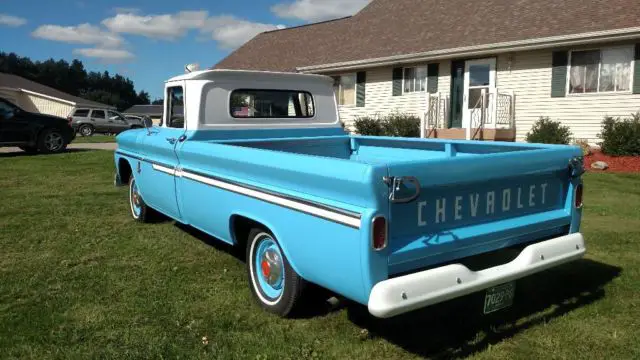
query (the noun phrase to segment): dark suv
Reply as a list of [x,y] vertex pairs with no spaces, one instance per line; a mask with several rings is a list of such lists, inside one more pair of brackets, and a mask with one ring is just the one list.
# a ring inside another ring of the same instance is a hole
[[64,151],[69,143],[75,138],[75,133],[67,120],[63,118],[59,117],[36,113],[26,111],[5,99],[0,98],[0,146],[16,146],[27,152],[58,153]]
[[77,108],[70,114],[69,119],[73,128],[82,136],[91,136],[95,133],[100,133],[117,134],[126,130],[137,128],[142,128],[144,125],[141,120],[126,119],[123,115],[116,111],[100,108],[88,108]]

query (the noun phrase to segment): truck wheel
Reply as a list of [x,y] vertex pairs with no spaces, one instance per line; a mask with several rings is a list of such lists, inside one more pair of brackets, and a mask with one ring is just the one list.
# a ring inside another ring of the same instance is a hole
[[131,213],[134,219],[137,221],[146,223],[151,221],[152,215],[152,211],[146,204],[139,193],[135,178],[134,176],[131,176],[129,182],[129,201]]
[[300,302],[301,295],[305,282],[291,267],[274,236],[264,229],[254,228],[249,232],[247,244],[246,265],[251,292],[258,301],[262,308],[283,317],[288,317]]
[[65,150],[67,146],[67,142],[63,134],[60,130],[53,128],[43,129],[38,138],[37,150],[43,153],[59,153]]
[[87,124],[82,124],[78,129],[79,134],[84,137],[92,136],[94,132],[94,130],[93,126]]

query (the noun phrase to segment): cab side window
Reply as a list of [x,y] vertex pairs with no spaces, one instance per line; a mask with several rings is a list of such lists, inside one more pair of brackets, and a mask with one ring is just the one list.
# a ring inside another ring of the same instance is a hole
[[0,119],[7,119],[12,118],[15,112],[15,107],[3,101],[0,101]]
[[103,119],[105,119],[105,112],[102,110],[93,110],[92,113],[92,118]]
[[167,121],[167,127],[174,128],[184,128],[184,95],[183,88],[179,86],[174,87],[167,88],[167,108],[165,113]]
[[123,121],[125,120],[121,115],[117,113],[112,111],[108,111],[108,115],[109,119],[115,120],[119,120]]

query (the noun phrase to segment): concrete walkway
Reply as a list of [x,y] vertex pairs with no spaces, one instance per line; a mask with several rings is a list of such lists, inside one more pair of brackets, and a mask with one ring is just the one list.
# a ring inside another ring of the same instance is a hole
[[[73,143],[68,145],[68,149],[96,150],[107,150],[114,151],[117,147],[116,143]],[[0,147],[0,153],[5,153],[22,152],[22,150],[16,147]]]

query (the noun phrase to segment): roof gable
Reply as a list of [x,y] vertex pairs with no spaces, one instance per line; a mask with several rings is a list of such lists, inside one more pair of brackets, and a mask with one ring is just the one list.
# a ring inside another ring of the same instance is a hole
[[625,0],[495,0],[476,1],[447,0],[375,0],[353,17],[300,27],[274,31],[260,34],[216,65],[217,68],[293,71],[300,67],[386,57],[465,47],[574,34],[637,27],[640,13],[640,2]]
[[32,92],[59,99],[79,105],[85,106],[109,108],[116,108],[113,106],[104,104],[84,99],[47,86],[27,79],[16,75],[4,73],[0,73],[0,87],[6,87],[20,89]]

